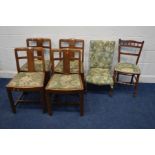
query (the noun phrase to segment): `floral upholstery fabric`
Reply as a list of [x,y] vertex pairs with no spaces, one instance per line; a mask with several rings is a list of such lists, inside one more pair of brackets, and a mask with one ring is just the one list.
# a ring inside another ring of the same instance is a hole
[[[73,60],[75,61],[70,61],[70,73],[78,73],[79,71],[79,65],[78,67],[79,63],[78,60]],[[63,73],[63,61],[61,61],[56,65],[55,70],[55,72],[62,73]],[[81,63],[81,73],[85,72],[84,71],[83,67],[83,63]]]
[[19,73],[11,80],[7,86],[7,87],[20,88],[34,88],[43,87],[44,85],[44,73],[42,72],[21,72]]
[[118,63],[115,67],[115,71],[127,73],[136,74],[140,74],[141,71],[140,70],[139,66],[135,65],[136,64],[126,63]]
[[115,42],[113,41],[105,41],[97,40],[95,41],[90,41],[90,58],[89,60],[90,68],[87,75],[86,80],[89,84],[90,83],[98,85],[110,85],[112,89],[114,84],[112,76],[110,72],[112,64],[115,47]]
[[113,88],[113,84],[114,84],[112,76],[109,70],[110,69],[96,68],[91,68],[88,72],[86,79],[87,82],[90,83],[100,85],[110,85],[111,87],[112,88]]
[[51,78],[47,85],[46,90],[83,90],[83,86],[81,78],[82,77],[77,74],[71,74],[67,75],[61,74],[54,74]]
[[[43,67],[42,60],[35,60],[34,63],[35,67],[35,71],[39,72],[43,71]],[[45,71],[50,71],[50,66],[51,68],[50,64],[50,60],[45,60]],[[21,71],[28,71],[28,64],[26,63],[21,67]]]
[[112,64],[113,56],[115,48],[115,42],[113,41],[103,41],[97,40],[95,41],[90,41],[90,68],[108,68],[110,69]]

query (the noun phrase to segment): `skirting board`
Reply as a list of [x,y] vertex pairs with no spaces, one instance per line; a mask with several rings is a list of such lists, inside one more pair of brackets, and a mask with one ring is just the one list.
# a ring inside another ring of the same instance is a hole
[[[141,75],[140,78],[140,82],[145,83],[155,83],[155,75]],[[14,77],[17,72],[13,71],[0,71],[0,78],[10,78]]]
[[0,71],[0,78],[11,78],[15,76],[17,72],[13,71]]

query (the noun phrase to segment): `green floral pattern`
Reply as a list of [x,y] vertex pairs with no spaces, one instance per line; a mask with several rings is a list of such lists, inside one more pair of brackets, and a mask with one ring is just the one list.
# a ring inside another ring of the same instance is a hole
[[[70,61],[70,73],[78,73],[79,71],[79,65],[78,67],[79,63],[78,60],[73,60],[75,61]],[[55,70],[55,72],[62,73],[63,73],[63,61],[61,61],[56,65]],[[83,63],[81,63],[81,72],[82,74],[84,70],[83,67]]]
[[87,82],[90,83],[100,85],[111,85],[109,86],[113,87],[113,83],[114,84],[112,76],[109,70],[110,69],[95,68],[91,68],[88,72],[88,74],[86,78]]
[[[43,65],[42,60],[36,60],[34,61],[35,67],[35,71],[39,72],[43,71]],[[45,60],[45,71],[50,71],[51,64],[50,66],[50,60]],[[21,67],[21,71],[28,71],[28,64],[26,63]]]
[[54,74],[51,78],[47,85],[46,90],[83,90],[83,85],[81,79],[81,77],[77,74],[71,74],[67,75],[61,74]]
[[111,69],[112,63],[115,47],[115,42],[113,41],[102,41],[98,40],[96,41],[91,41],[90,44],[90,68],[87,75],[86,80],[89,83],[100,85],[110,85],[112,89],[114,84],[112,76],[110,72],[111,72]]
[[136,64],[126,63],[118,63],[115,67],[115,71],[128,73],[135,74],[140,74],[141,71],[140,70],[139,66],[135,65]]
[[39,87],[43,87],[44,85],[44,73],[42,72],[21,72],[19,73],[11,80],[7,86],[7,87],[20,88],[30,88]]
[[113,56],[115,48],[115,42],[113,41],[91,41],[90,44],[90,67],[93,68],[108,68],[110,69],[112,64]]

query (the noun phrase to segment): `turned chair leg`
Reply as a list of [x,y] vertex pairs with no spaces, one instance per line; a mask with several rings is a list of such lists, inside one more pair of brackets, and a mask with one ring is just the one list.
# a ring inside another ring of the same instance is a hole
[[134,85],[134,95],[136,98],[138,91],[138,87],[139,79],[140,75],[137,75],[135,84]]
[[82,93],[80,93],[80,116],[83,116],[84,114],[84,94]]
[[7,92],[10,103],[12,111],[14,112],[12,113],[16,113],[16,106],[14,104],[14,100],[12,95],[12,91],[7,89]]
[[46,101],[48,113],[50,115],[52,115],[52,106],[50,102],[50,94],[48,93],[46,93]]

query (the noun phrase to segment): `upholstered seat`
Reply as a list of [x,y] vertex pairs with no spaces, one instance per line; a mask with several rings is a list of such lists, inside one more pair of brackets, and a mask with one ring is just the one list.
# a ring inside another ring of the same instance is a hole
[[67,75],[63,74],[54,74],[51,78],[47,85],[46,90],[61,90],[65,91],[64,90],[68,91],[69,89],[69,91],[74,90],[83,90],[83,86],[81,78],[82,77],[78,74],[71,74]]
[[111,74],[109,70],[110,69],[95,68],[91,68],[88,72],[86,79],[88,83],[90,83],[100,85],[111,85],[109,86],[113,87],[113,79]]
[[[78,67],[79,69],[78,64],[79,66],[78,60],[73,60],[71,61],[70,62],[70,73],[78,73],[79,71],[79,70]],[[63,61],[60,61],[56,66],[55,68],[55,72],[60,73],[64,72],[63,71]],[[84,72],[83,65],[82,63],[81,68],[81,73],[83,73]]]
[[90,83],[98,85],[110,85],[111,88],[113,88],[113,83],[114,85],[113,79],[111,73],[111,69],[113,57],[115,46],[115,42],[113,41],[109,41],[95,40],[90,42],[90,51],[89,66],[90,66],[86,79],[87,82]]
[[18,73],[8,84],[7,87],[12,88],[34,88],[43,87],[44,85],[44,73],[42,72],[22,72]]
[[135,64],[127,63],[118,63],[115,67],[115,71],[120,72],[134,74],[140,74],[141,71],[140,70],[139,66]]
[[[36,60],[34,61],[35,69],[38,73],[39,72],[43,71],[43,68],[42,64],[43,64],[41,60]],[[51,65],[50,60],[45,60],[45,70],[46,72],[50,71],[51,67],[50,69]],[[28,71],[28,65],[26,62],[23,66],[22,65],[20,70],[23,71]]]

